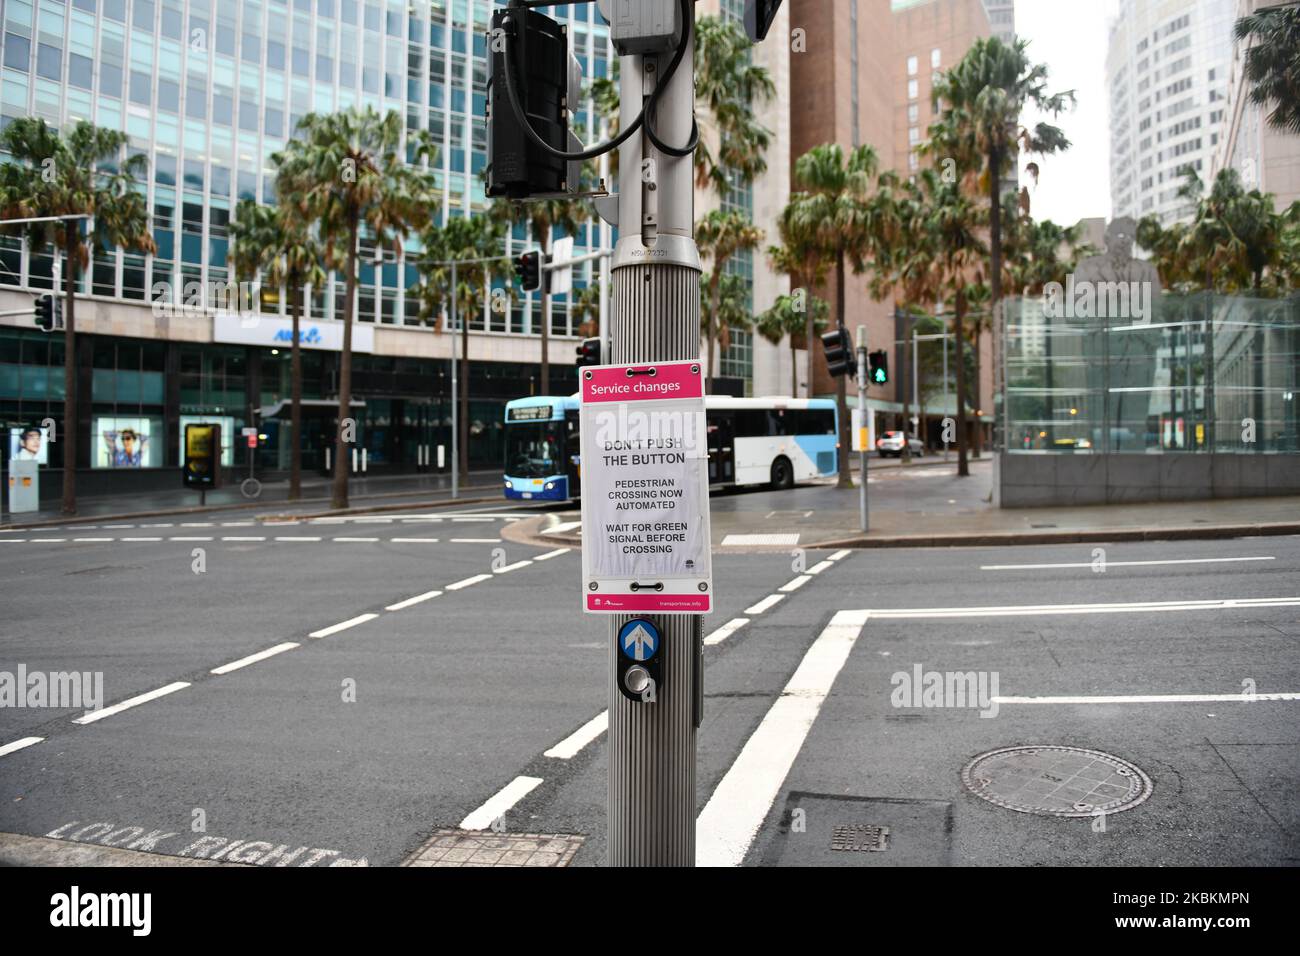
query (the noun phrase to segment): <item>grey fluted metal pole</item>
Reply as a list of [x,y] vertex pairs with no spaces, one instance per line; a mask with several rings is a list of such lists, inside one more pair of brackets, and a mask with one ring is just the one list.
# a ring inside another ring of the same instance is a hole
[[[617,689],[617,632],[630,617],[616,614],[610,623],[608,818],[608,863],[613,866],[692,866],[695,861],[696,747],[695,694],[700,648],[699,615],[650,616],[663,638],[663,686],[654,703],[629,702]],[[619,235],[613,260],[609,364],[700,360],[699,256],[694,239],[692,156],[676,157],[660,153],[640,131],[620,146],[618,215]],[[659,101],[654,129],[663,144],[684,145],[690,137],[694,102],[693,51],[690,47]],[[624,128],[634,122],[672,54],[657,57],[629,55],[621,58],[621,122]]]

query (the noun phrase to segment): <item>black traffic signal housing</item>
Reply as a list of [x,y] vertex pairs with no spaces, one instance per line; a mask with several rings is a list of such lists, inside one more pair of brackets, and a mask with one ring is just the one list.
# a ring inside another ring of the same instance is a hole
[[883,385],[889,382],[887,351],[882,350],[870,352],[869,359],[869,385]]
[[821,338],[829,373],[834,377],[856,374],[857,365],[849,334],[845,327],[841,326],[821,334]]
[[599,337],[585,338],[576,349],[576,367],[596,366],[601,364],[601,341]]
[[62,301],[52,294],[46,294],[39,297],[34,304],[34,312],[35,324],[45,332],[51,332],[63,327]]
[[514,265],[515,273],[520,278],[522,288],[525,292],[540,289],[541,277],[541,255],[539,251],[524,252],[515,258]]
[[754,43],[764,40],[779,9],[782,0],[746,0],[744,15],[744,25],[749,38]]
[[[539,147],[528,135],[520,119],[526,119],[538,136],[554,150],[571,153],[582,148],[570,129],[569,112],[580,92],[580,73],[577,62],[569,52],[566,27],[540,13],[513,5],[493,12],[487,37],[489,64],[486,93],[487,161],[485,176],[487,196],[520,200],[532,197],[569,195],[577,192],[582,164],[556,156]],[[509,95],[508,67],[523,118],[516,111]]]

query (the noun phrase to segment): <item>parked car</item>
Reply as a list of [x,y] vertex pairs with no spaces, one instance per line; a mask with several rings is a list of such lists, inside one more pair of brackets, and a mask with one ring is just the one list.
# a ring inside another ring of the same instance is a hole
[[[885,431],[876,441],[877,450],[880,457],[901,457],[903,448],[903,431]],[[924,445],[919,439],[912,435],[908,435],[907,440],[909,444],[911,455],[919,457],[924,456]]]

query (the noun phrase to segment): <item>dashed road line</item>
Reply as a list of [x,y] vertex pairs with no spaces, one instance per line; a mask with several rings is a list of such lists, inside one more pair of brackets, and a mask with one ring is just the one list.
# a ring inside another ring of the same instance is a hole
[[436,538],[412,537],[395,537],[389,540],[393,543],[417,544],[434,543],[438,543],[440,539]]
[[532,564],[534,562],[530,559],[525,559],[503,567],[498,569],[494,569],[494,574],[504,574]]
[[477,809],[470,813],[460,824],[461,830],[484,830],[490,828],[495,821],[499,819],[529,793],[543,782],[542,778],[525,776],[518,776]]
[[499,538],[450,538],[451,543],[500,543],[501,539]]
[[1226,557],[1152,560],[1116,561],[1105,559],[1087,562],[1024,564],[994,565],[982,565],[980,571],[1090,568],[1097,567],[1105,568],[1171,565],[1183,565],[1271,561],[1276,560],[1275,556],[1251,556],[1249,557]]
[[446,590],[453,591],[462,589],[492,578],[492,574],[478,574],[446,586]]
[[557,759],[570,759],[575,756],[585,747],[605,732],[608,726],[608,711],[602,711],[571,734],[549,749],[544,752],[544,756]]
[[321,542],[321,537],[305,536],[276,536],[275,541],[292,542]]
[[1110,613],[1147,613],[1224,610],[1266,607],[1300,606],[1300,597],[1232,599],[1047,605],[1028,605],[869,609],[872,619],[917,619],[921,618],[952,619],[980,617],[1051,615],[1076,615]]
[[807,570],[807,573],[811,575],[817,575],[833,566],[833,561],[825,560],[818,563]]
[[998,704],[1044,704],[1048,705],[1121,704],[1204,703],[1274,701],[1300,701],[1300,693],[1288,693],[1146,695],[1024,697],[1013,696],[992,698],[990,702]]
[[154,537],[144,536],[142,537],[124,537],[120,539],[122,542],[133,543],[159,542],[163,540],[161,537]]
[[739,617],[733,619],[715,630],[705,637],[703,641],[705,646],[712,646],[721,643],[749,622],[749,618]]
[[336,537],[329,540],[336,542],[343,543],[374,543],[379,541],[380,539],[376,537]]
[[331,626],[312,632],[308,636],[312,638],[323,638],[367,622],[378,617],[378,613],[365,613]]
[[210,670],[210,674],[219,675],[226,674],[300,646],[298,642],[285,642],[267,649]]
[[114,541],[115,539],[108,537],[85,537],[81,538],[73,538],[74,543],[97,543]]
[[791,593],[797,590],[813,578],[809,575],[805,574],[797,577],[779,588],[779,591],[783,593]]
[[786,595],[778,593],[769,595],[745,610],[745,614],[755,615],[763,613],[784,599]]
[[222,536],[221,541],[240,542],[265,542],[266,538],[263,536]]
[[84,725],[92,723],[191,686],[191,683],[178,681],[137,696],[128,699],[112,706],[93,711],[86,712],[82,717],[76,718],[71,722],[80,725]]
[[34,745],[43,741],[46,738],[40,737],[25,737],[0,746],[0,758],[7,755]]
[[842,549],[829,556],[828,561],[836,562],[848,556],[852,553],[851,549]]
[[535,557],[534,561],[545,561],[568,553],[572,549],[564,548],[560,548]]
[[385,607],[386,611],[399,611],[439,596],[443,593],[441,590],[432,590]]

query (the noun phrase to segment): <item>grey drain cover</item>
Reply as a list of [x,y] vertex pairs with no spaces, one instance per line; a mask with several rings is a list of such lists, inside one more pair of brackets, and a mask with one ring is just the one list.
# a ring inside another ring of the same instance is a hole
[[888,845],[889,828],[877,825],[852,824],[833,827],[830,849],[834,851],[885,851]]
[[1149,797],[1153,788],[1151,780],[1136,766],[1111,754],[1074,747],[1052,745],[1048,746],[1003,748],[976,756],[962,770],[962,783],[973,794],[998,806],[1020,812],[1062,817],[1085,817],[1119,812],[1137,806]]

